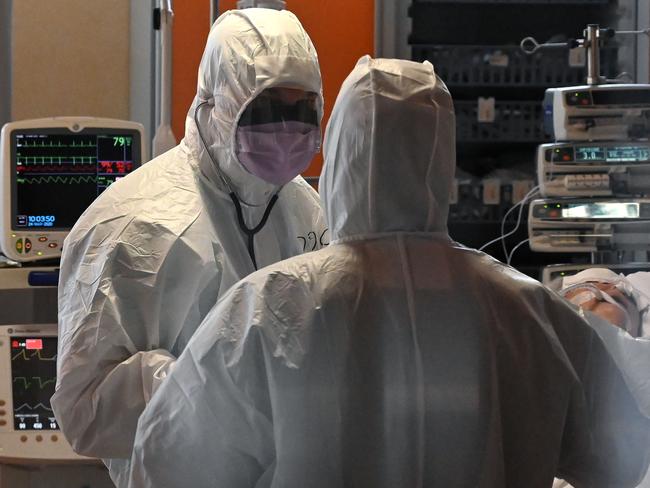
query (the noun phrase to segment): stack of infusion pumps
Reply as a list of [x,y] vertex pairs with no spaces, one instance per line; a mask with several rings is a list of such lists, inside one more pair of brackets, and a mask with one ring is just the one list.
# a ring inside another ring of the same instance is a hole
[[540,189],[543,199],[534,200],[530,205],[528,227],[531,250],[539,252],[575,253],[592,253],[592,262],[618,262],[638,260],[641,253],[645,256],[650,249],[650,108],[650,85],[632,84],[594,85],[548,89],[544,101],[546,131],[551,134],[556,142],[539,146],[537,154],[537,167]]

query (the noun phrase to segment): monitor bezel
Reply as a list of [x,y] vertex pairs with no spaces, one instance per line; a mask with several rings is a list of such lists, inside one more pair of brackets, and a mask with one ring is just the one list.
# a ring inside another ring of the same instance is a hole
[[[67,129],[75,133],[85,130],[93,129],[128,131],[133,130],[138,131],[141,150],[140,155],[141,165],[149,160],[149,151],[146,134],[143,126],[136,122],[105,118],[83,117],[52,117],[54,118],[33,119],[6,123],[0,132],[0,161],[11,161],[11,133],[16,130],[23,132],[28,129],[36,129],[40,131],[48,129]],[[62,243],[69,233],[69,229],[59,230],[45,229],[41,231],[36,229],[31,230],[25,229],[17,231],[12,230],[11,175],[12,171],[11,164],[3,164],[0,168],[0,252],[10,259],[19,262],[27,263],[61,258],[61,246],[41,254],[35,253],[26,254],[17,252],[14,246],[17,240],[35,234],[46,234],[50,239]]]

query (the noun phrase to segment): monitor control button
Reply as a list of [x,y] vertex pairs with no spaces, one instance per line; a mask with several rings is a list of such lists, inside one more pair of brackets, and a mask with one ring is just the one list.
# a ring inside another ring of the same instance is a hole
[[53,249],[58,247],[58,244],[54,242],[50,242],[48,245],[49,248]]
[[48,238],[45,236],[40,236],[38,239],[39,242],[47,242]]
[[15,247],[17,252],[21,254],[23,253],[23,240],[24,239],[20,238],[16,241]]
[[26,435],[24,435],[20,437],[20,441],[24,443],[27,442],[28,438]]
[[25,249],[25,253],[29,253],[31,251],[32,247],[32,243],[30,239],[26,238],[25,239],[25,243],[24,245]]

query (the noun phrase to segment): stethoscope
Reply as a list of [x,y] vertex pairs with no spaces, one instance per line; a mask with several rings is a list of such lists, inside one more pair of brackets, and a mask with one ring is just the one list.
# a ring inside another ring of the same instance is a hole
[[254,236],[261,231],[267,222],[272,210],[276,203],[282,187],[281,186],[271,198],[258,225],[252,228],[248,227],[245,221],[240,199],[225,175],[224,175],[208,149],[207,144],[202,134],[198,120],[198,111],[203,106],[209,104],[209,101],[205,101],[197,105],[194,114],[194,120],[197,127],[197,131],[205,150],[216,169],[217,174],[228,191],[236,210],[238,224],[241,230],[247,236],[247,250],[256,271],[258,268],[254,247]]

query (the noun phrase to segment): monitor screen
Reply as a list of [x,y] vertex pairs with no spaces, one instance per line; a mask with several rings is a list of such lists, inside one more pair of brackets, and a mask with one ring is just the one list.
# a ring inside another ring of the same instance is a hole
[[57,430],[58,426],[51,407],[50,400],[55,391],[56,375],[57,337],[11,337],[10,342],[12,391],[14,426],[14,430]]
[[134,170],[141,162],[139,133],[134,130],[87,129],[77,133],[62,129],[33,129],[12,131],[12,229],[41,231],[48,230],[67,230],[71,228],[83,212],[109,185]]

